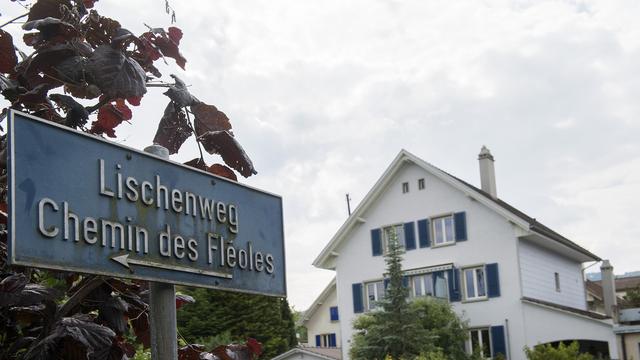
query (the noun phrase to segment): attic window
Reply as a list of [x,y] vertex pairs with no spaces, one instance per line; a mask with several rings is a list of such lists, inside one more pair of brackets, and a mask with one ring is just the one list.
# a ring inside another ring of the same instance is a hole
[[559,273],[557,272],[554,273],[555,283],[555,287],[557,292],[559,292],[561,291],[560,284],[560,280]]
[[424,178],[420,178],[419,180],[418,178],[418,190],[423,190],[425,187],[425,180]]
[[408,193],[409,191],[409,183],[407,182],[403,182],[402,185],[402,193]]

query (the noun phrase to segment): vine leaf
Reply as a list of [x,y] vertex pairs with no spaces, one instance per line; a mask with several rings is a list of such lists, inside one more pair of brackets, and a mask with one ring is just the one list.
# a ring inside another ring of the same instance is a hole
[[172,101],[167,106],[165,109],[164,114],[158,126],[153,142],[162,146],[168,149],[170,154],[174,154],[178,152],[183,143],[192,135],[192,131],[187,120],[185,112]]
[[222,131],[231,130],[232,127],[228,117],[223,112],[218,110],[215,106],[206,104],[207,103],[199,102],[190,107],[194,115],[194,125],[197,136],[200,136],[210,131]]
[[142,34],[142,37],[155,46],[155,48],[161,52],[165,57],[173,58],[182,69],[185,69],[186,60],[180,53],[178,47],[183,34],[179,28],[175,27],[169,27],[166,33],[163,29],[151,29],[153,30]]
[[115,20],[104,16],[100,16],[95,10],[92,10],[89,15],[86,22],[83,25],[83,30],[85,34],[86,41],[94,48],[96,48],[102,45],[106,45],[110,44],[113,38],[121,27],[121,24]]
[[68,9],[72,8],[71,3],[67,0],[38,0],[30,9],[27,21],[31,21],[51,17],[60,19],[63,18],[62,8],[65,7]]
[[15,67],[18,61],[15,51],[12,36],[7,32],[1,29],[0,30],[0,73],[13,73]]
[[176,80],[174,84],[169,86],[169,89],[163,94],[169,97],[177,106],[182,107],[190,106],[197,103],[197,99],[193,96],[188,91],[185,83],[179,78],[176,75],[172,74],[170,76]]
[[221,155],[225,163],[230,166],[235,170],[239,172],[242,176],[247,177],[257,173],[252,162],[240,144],[235,139],[229,131],[224,130],[220,131],[209,131],[198,137],[207,152],[211,154],[217,154]]
[[71,350],[65,358],[72,359],[80,359],[83,354],[85,359],[90,359],[94,353],[102,353],[109,350],[112,346],[115,333],[107,327],[94,323],[94,317],[89,314],[79,314],[72,317],[66,317],[61,319],[56,325],[53,331],[43,339],[32,346],[25,356],[25,359],[49,359],[56,358],[56,353],[62,348]]
[[237,181],[237,177],[233,170],[226,166],[225,165],[216,163],[207,168],[207,171],[213,174],[227,178],[232,180]]
[[145,72],[137,62],[129,58],[125,57],[121,51],[114,49],[107,45],[100,45],[94,52],[89,59],[86,69],[89,76],[93,79],[93,83],[99,87],[107,98],[119,98],[142,97],[146,92],[146,77]]
[[69,96],[60,94],[52,94],[48,97],[66,111],[65,124],[70,127],[75,128],[82,127],[86,124],[88,120],[89,114],[86,108]]
[[126,120],[130,120],[132,117],[132,112],[123,99],[117,99],[114,101],[99,108],[97,121],[93,122],[90,132],[96,134],[105,134],[110,137],[114,138],[116,137],[114,129],[121,123]]

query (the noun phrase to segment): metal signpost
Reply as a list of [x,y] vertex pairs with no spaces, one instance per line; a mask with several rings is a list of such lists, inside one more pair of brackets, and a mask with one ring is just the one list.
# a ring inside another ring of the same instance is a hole
[[[11,111],[9,115],[9,260],[10,264],[145,280],[155,282],[203,287],[277,296],[286,296],[282,211],[281,197],[177,163],[60,126],[19,112]],[[174,288],[160,286],[160,291]]]

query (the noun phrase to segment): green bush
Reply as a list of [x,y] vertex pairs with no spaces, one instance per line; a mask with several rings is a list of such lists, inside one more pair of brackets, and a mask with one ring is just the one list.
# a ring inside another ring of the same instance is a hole
[[579,344],[575,341],[568,345],[561,342],[558,347],[555,347],[550,344],[538,345],[532,349],[525,346],[524,351],[528,360],[593,360],[593,356],[589,354],[579,352]]

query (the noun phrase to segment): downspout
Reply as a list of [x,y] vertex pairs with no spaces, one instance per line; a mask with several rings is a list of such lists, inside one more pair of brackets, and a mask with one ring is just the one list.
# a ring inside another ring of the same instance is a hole
[[621,338],[622,352],[623,360],[628,360],[627,357],[626,347],[625,338],[625,333],[621,333]]
[[509,328],[509,320],[507,319],[505,319],[505,331],[507,351],[507,359],[511,359],[510,343]]

